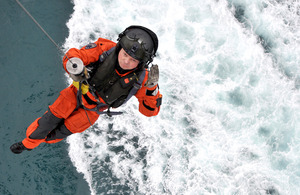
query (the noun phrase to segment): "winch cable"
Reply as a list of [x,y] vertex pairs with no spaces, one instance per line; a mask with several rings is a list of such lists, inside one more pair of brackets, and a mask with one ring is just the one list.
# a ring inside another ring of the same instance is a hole
[[40,29],[48,38],[57,48],[63,55],[64,53],[60,47],[58,45],[51,37],[43,28],[35,19],[29,12],[19,1],[20,0],[16,0],[16,1],[19,5],[32,20]]
[[[62,54],[71,62],[71,64],[75,66],[69,58],[58,45],[51,37],[43,28],[35,19],[30,13],[19,1],[20,0],[16,0],[16,1],[18,4],[32,20],[40,29],[48,38]],[[83,106],[85,113],[91,126],[92,126],[92,124],[89,117],[87,112],[84,106]],[[81,90],[80,88],[77,90]]]

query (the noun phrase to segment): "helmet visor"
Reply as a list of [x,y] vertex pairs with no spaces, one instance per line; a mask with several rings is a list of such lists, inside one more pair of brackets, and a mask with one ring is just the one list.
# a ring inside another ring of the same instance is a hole
[[143,49],[141,44],[138,41],[138,39],[132,38],[126,35],[120,40],[120,44],[123,49],[132,57],[137,60],[142,61],[144,59],[145,55],[145,49]]

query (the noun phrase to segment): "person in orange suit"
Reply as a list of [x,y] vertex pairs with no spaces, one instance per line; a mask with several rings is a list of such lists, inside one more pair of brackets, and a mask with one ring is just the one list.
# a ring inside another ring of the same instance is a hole
[[159,113],[162,97],[158,88],[159,71],[158,66],[153,64],[148,68],[150,64],[155,56],[158,46],[158,40],[156,34],[148,28],[141,26],[128,26],[119,36],[117,43],[100,37],[96,42],[87,45],[80,49],[73,48],[68,51],[63,59],[63,67],[73,80],[73,83],[67,88],[61,91],[59,96],[55,102],[49,107],[42,117],[38,118],[27,128],[26,137],[23,141],[15,143],[10,147],[12,152],[18,154],[26,150],[32,150],[42,143],[55,143],[60,141],[72,134],[83,132],[96,122],[100,114],[106,114],[110,116],[121,114],[120,112],[114,112],[109,109],[116,108],[124,104],[134,95],[139,100],[139,112],[148,117],[155,116]]

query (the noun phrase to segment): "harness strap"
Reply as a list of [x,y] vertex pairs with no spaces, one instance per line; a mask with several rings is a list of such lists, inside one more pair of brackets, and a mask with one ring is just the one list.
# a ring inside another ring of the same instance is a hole
[[[110,111],[110,107],[109,106],[107,111],[103,111],[101,112],[99,111],[100,109],[108,106],[109,105],[99,102],[98,101],[96,106],[97,107],[95,107],[91,109],[90,109],[86,107],[82,104],[82,93],[81,88],[82,82],[79,82],[79,88],[77,92],[77,105],[75,109],[76,110],[81,107],[86,111],[86,110],[91,111],[97,112],[99,115],[102,114],[106,114],[111,117],[111,116],[116,115],[120,115],[124,113],[122,112],[114,112]],[[89,120],[89,118],[87,112],[86,114]]]
[[133,88],[130,90],[129,94],[123,104],[125,104],[132,96],[136,94],[138,90],[142,87],[142,84],[144,80],[146,74],[146,70],[143,70],[143,71],[137,81],[138,82],[136,82],[133,84]]
[[100,55],[99,60],[101,64],[113,51],[114,51],[115,47],[113,47],[107,51],[105,51]]

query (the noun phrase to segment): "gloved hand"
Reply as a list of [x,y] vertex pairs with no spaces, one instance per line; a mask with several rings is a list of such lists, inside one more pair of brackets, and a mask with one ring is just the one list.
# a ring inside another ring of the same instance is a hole
[[73,80],[74,81],[78,82],[83,81],[89,78],[89,76],[86,68],[84,66],[84,71],[83,69],[82,73],[74,75],[75,74],[69,74],[70,76]]
[[150,69],[150,71],[148,75],[148,79],[145,85],[146,87],[151,88],[158,84],[159,76],[159,70],[158,65],[152,65]]

